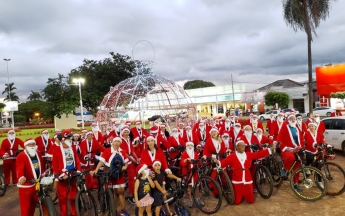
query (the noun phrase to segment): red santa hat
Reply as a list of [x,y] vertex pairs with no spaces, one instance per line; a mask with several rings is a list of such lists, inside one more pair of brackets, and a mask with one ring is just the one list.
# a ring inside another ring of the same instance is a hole
[[64,130],[62,133],[62,137],[67,138],[74,136],[72,135],[72,131],[70,130]]
[[253,115],[252,118],[257,118],[257,115]]
[[30,138],[26,139],[26,141],[24,143],[24,147],[29,144],[33,143],[36,144],[35,140],[34,140]]
[[94,122],[90,125],[93,126],[97,126],[97,124],[98,123]]
[[8,131],[8,135],[10,133],[14,133],[16,132],[12,129]]
[[219,132],[217,127],[212,127],[210,131],[211,134],[212,131],[216,131],[218,134]]
[[87,131],[84,127],[81,131],[82,133],[86,133]]
[[135,124],[142,124],[142,121],[141,120],[137,120],[136,119]]
[[291,117],[295,117],[295,115],[290,113],[290,115],[286,118],[290,119]]
[[242,128],[245,130],[247,128],[253,129],[252,128],[250,125],[246,125]]
[[161,162],[157,160],[154,160],[152,167],[153,167],[157,164],[159,164],[161,167]]
[[285,114],[283,110],[282,110],[277,114],[279,115],[283,115],[284,117]]
[[147,140],[151,139],[155,140],[155,137],[151,136],[149,136],[145,139]]
[[226,133],[223,133],[222,137],[228,136],[229,138],[229,134],[225,132]]
[[[73,136],[78,136],[79,138],[80,134],[76,133],[74,133]],[[58,134],[58,133],[57,132],[57,134]]]
[[179,122],[179,125],[184,125],[184,123],[183,122]]
[[309,122],[311,123],[308,123],[308,127],[311,125],[315,125],[313,126],[317,127],[317,124],[313,122]]
[[191,129],[191,127],[192,126],[188,125],[184,128],[187,129]]
[[188,141],[187,143],[186,141],[186,146],[191,145],[194,147],[194,143],[190,141]]
[[128,120],[124,123],[127,125],[131,125],[133,123],[129,120]]
[[54,132],[61,132],[61,130],[56,128]]
[[41,133],[43,134],[44,133],[48,133],[50,132],[46,129],[43,129]]
[[91,134],[92,136],[93,132],[94,131],[90,130],[88,131],[87,131],[85,135],[87,136]]
[[139,174],[145,170],[146,168],[147,170],[147,165],[145,164],[141,164],[137,166],[136,170],[137,174]]
[[259,131],[263,132],[264,131],[260,128],[257,128],[256,131],[258,132]]
[[123,127],[121,131],[121,135],[122,134],[126,131],[130,132],[130,130],[128,126],[127,127]]
[[166,124],[163,123],[158,127],[162,128],[166,128]]
[[116,121],[112,123],[116,124],[114,125],[120,125],[120,121]]
[[122,142],[122,139],[119,137],[115,137],[112,141],[112,142],[117,141]]
[[244,144],[244,141],[240,139],[238,139],[235,144],[236,146],[240,143],[243,142]]
[[204,125],[205,123],[204,119],[203,121],[202,119],[199,124],[200,126],[200,124]]
[[178,129],[177,128],[173,128],[172,131],[172,132],[176,131],[174,132],[178,132]]
[[158,127],[157,126],[154,126],[150,127],[150,133],[158,133]]
[[235,126],[237,126],[241,127],[241,125],[238,121],[236,124],[235,122]]

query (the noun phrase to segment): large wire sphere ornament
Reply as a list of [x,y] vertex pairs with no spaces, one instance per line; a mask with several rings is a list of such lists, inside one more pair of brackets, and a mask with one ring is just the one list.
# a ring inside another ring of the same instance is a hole
[[[135,60],[134,51],[135,51],[135,47],[140,43],[147,43],[151,46],[153,51],[153,55],[152,60],[139,60],[141,61],[148,61],[152,63],[154,62],[155,58],[155,49],[152,43],[147,40],[140,40],[133,46],[132,53],[132,59]],[[138,60],[140,59],[136,59]]]

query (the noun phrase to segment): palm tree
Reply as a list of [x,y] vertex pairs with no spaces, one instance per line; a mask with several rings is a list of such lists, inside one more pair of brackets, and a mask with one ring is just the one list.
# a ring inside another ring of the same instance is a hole
[[9,85],[10,89],[8,91],[8,84],[5,84],[5,87],[6,85],[4,92],[3,90],[2,95],[6,94],[5,93],[9,94],[8,93],[13,91],[14,90],[18,88],[14,87],[14,83],[9,83]]
[[283,10],[284,18],[288,26],[291,26],[296,33],[298,29],[299,30],[305,31],[307,35],[308,47],[308,83],[309,105],[309,113],[313,110],[312,71],[312,56],[311,52],[312,32],[317,36],[315,30],[319,25],[321,20],[325,20],[329,16],[329,12],[331,4],[331,0],[283,0]]
[[31,89],[31,93],[27,99],[31,101],[34,100],[42,100],[42,97],[40,93],[38,92],[33,92]]
[[10,99],[8,94],[3,101],[15,101],[19,102],[19,98],[16,94],[15,92],[11,92],[10,95],[11,96]]

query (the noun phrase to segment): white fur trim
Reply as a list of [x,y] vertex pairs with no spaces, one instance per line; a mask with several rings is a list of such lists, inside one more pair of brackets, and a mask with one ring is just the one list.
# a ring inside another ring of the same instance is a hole
[[147,140],[151,139],[155,140],[155,137],[151,136],[149,136],[145,139]]
[[138,174],[139,174],[146,169],[147,169],[147,165],[145,164],[142,165],[144,166],[140,167],[142,168],[138,170]]
[[152,166],[154,167],[156,163],[157,164],[161,165],[161,162],[159,161],[155,161]]
[[15,131],[11,129],[11,130],[8,131],[8,134],[11,132],[15,133]]
[[24,142],[24,147],[29,144],[32,143],[36,144],[35,140],[29,140]]
[[117,141],[122,142],[122,139],[120,137],[116,137],[111,141],[113,142],[117,140]]
[[194,143],[192,142],[188,142],[187,141],[186,146],[191,145],[195,146],[194,145]]

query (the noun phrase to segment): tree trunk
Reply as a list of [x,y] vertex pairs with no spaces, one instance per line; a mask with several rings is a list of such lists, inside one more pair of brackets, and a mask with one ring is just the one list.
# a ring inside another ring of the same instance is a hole
[[307,0],[303,0],[303,4],[305,17],[306,27],[305,25],[307,35],[308,45],[308,86],[309,104],[309,113],[312,113],[313,109],[313,91],[312,72],[312,56],[311,49],[312,35],[311,31],[310,22],[307,5]]

